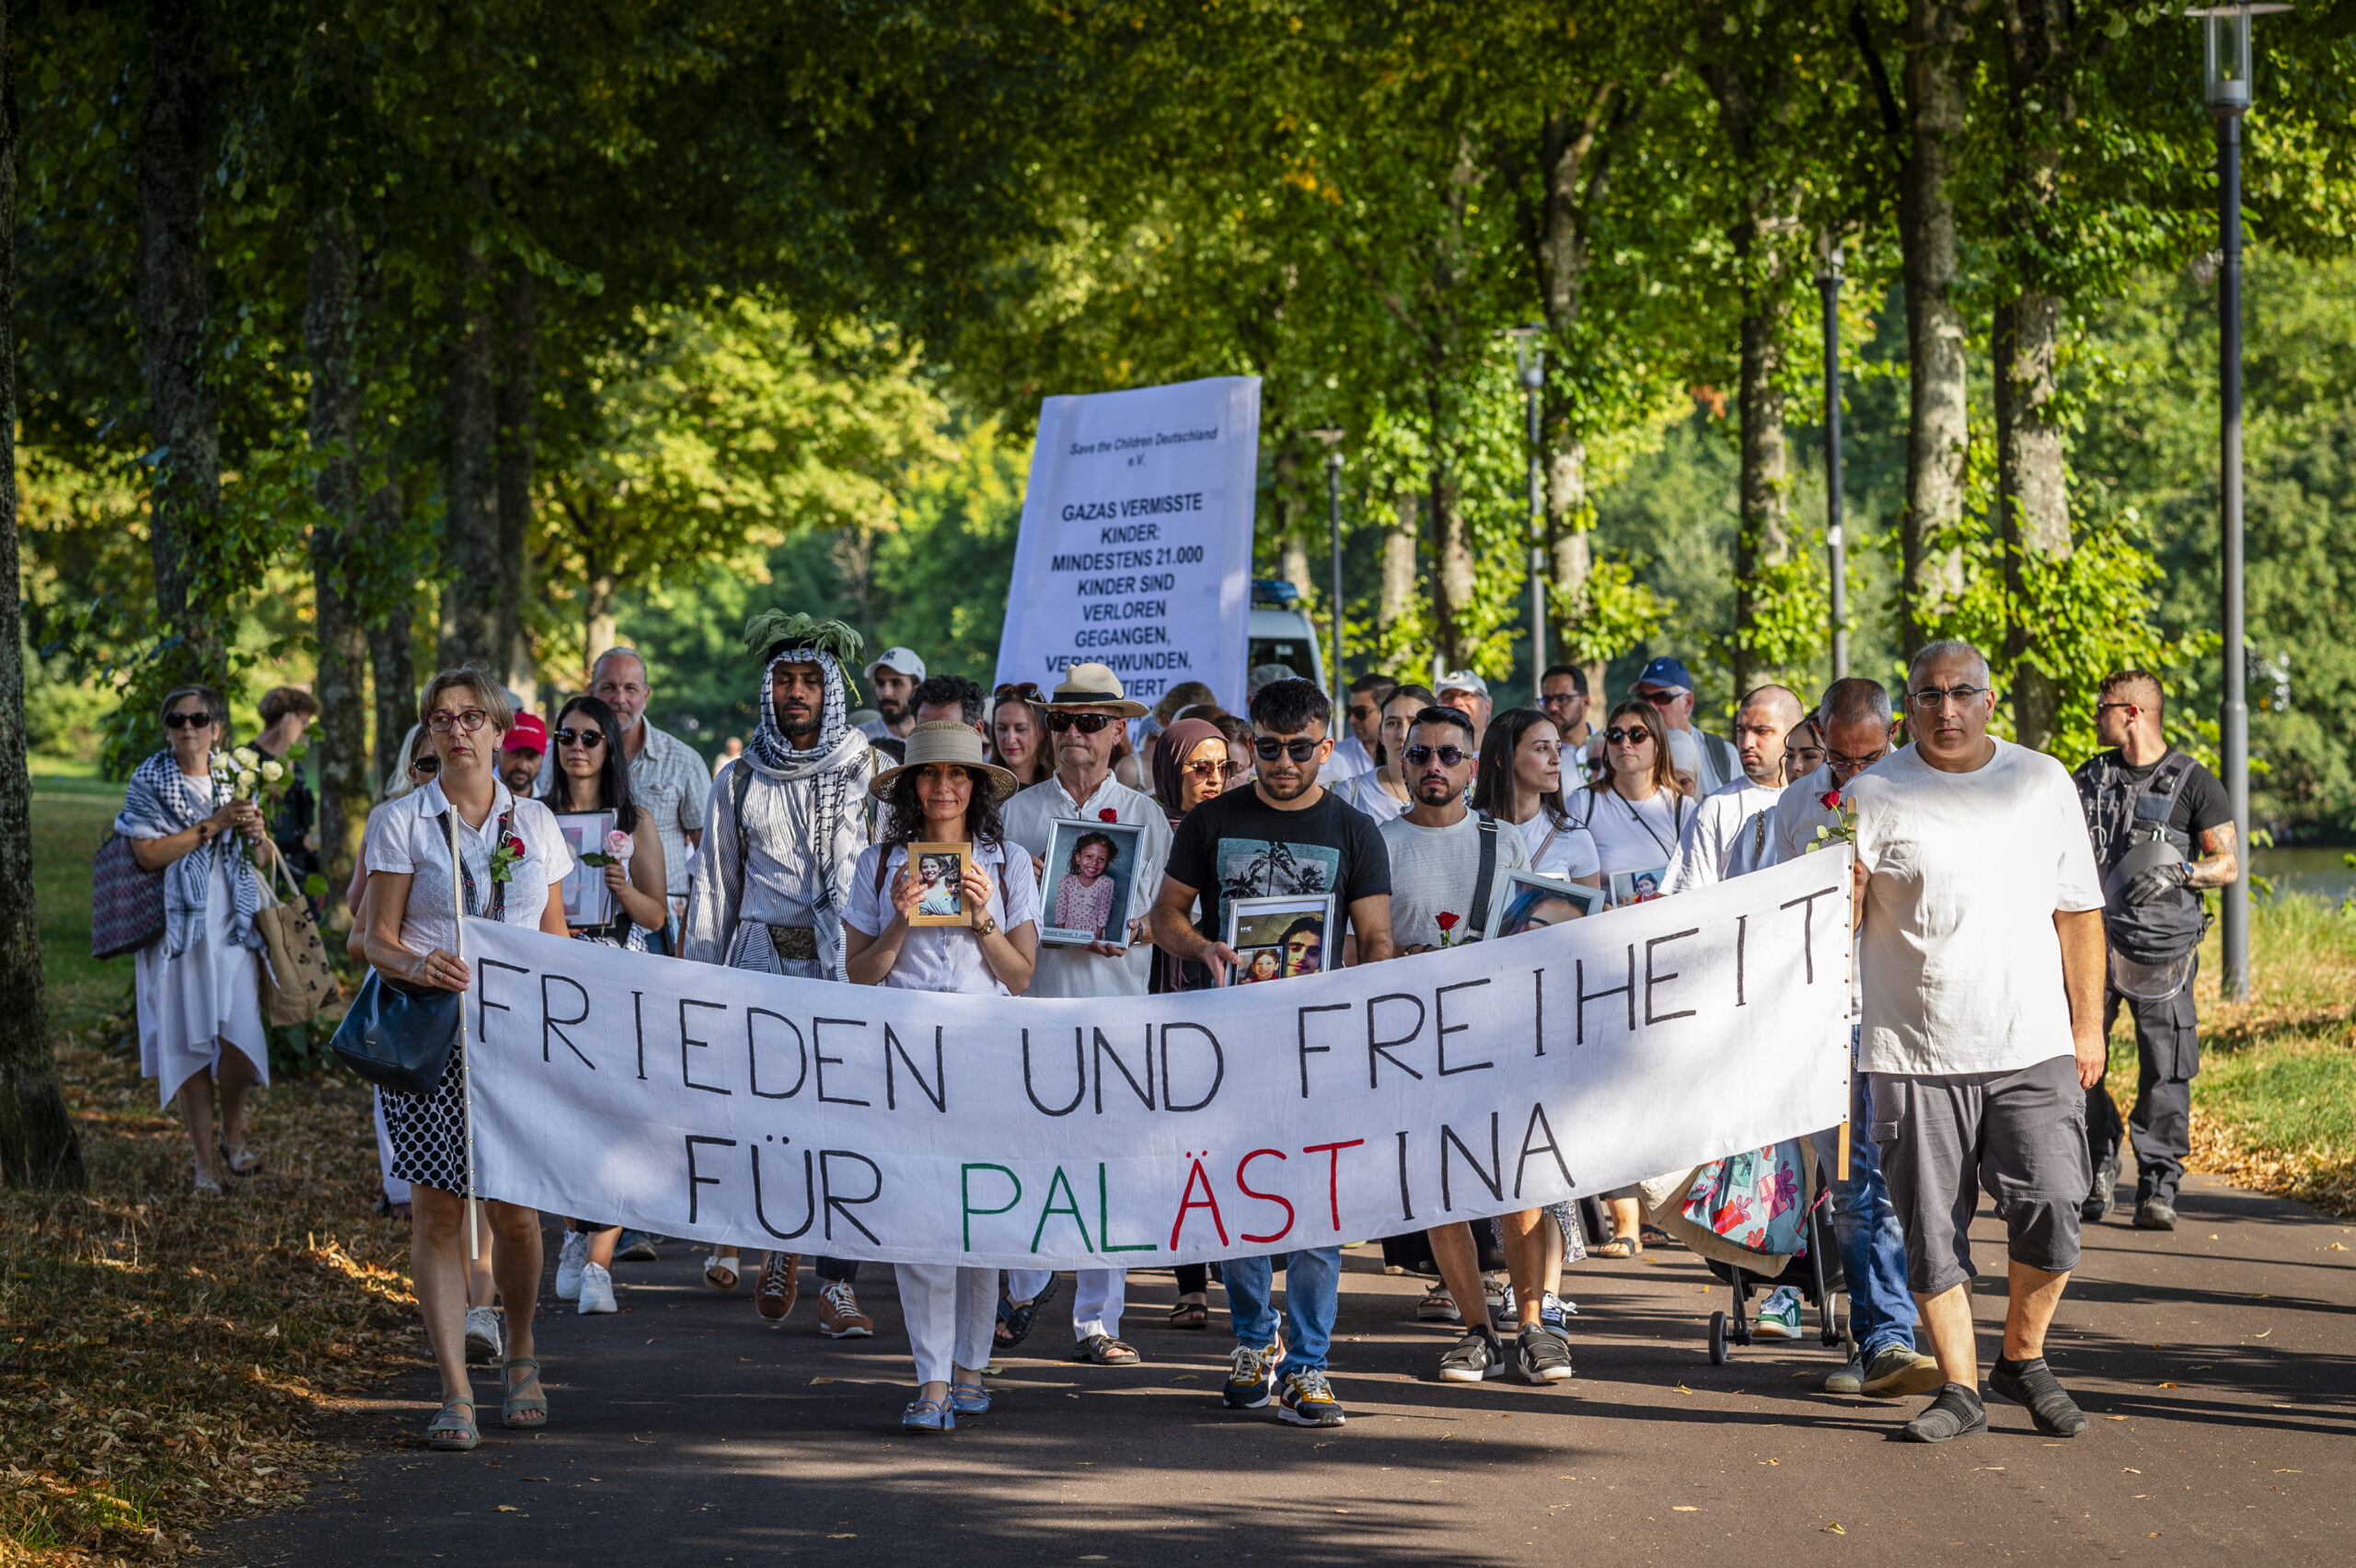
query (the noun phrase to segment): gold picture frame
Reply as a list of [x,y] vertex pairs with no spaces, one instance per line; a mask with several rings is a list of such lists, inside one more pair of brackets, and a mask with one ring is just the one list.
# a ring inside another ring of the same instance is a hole
[[911,927],[971,927],[974,918],[964,892],[964,875],[972,847],[968,843],[920,842],[908,846],[907,865],[926,886],[907,921]]

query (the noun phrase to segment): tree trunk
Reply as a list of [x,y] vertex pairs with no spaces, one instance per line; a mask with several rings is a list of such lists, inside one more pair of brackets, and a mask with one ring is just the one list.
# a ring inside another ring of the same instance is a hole
[[614,582],[610,576],[599,574],[588,579],[584,598],[584,669],[593,669],[597,660],[617,644],[617,627],[613,612]]
[[[414,665],[414,607],[409,593],[395,593],[366,624],[366,640],[374,693],[375,745],[372,767],[375,790],[383,790],[402,763],[400,745],[410,726],[418,722],[419,686]],[[398,480],[389,475],[369,496],[365,504],[364,537],[377,548],[396,549],[403,521],[402,495]]]
[[0,356],[0,1182],[57,1189],[81,1186],[85,1181],[76,1130],[61,1095],[49,1025],[33,879],[24,707],[24,671],[17,514],[15,370],[13,317],[17,122],[13,78],[13,18],[6,0],[0,0],[0,343],[9,346]]
[[1899,221],[1909,340],[1910,398],[1905,507],[1901,515],[1900,633],[1903,652],[1910,656],[1932,638],[1962,594],[1962,559],[1951,535],[1962,521],[1968,430],[1966,329],[1955,294],[1958,276],[1958,229],[1950,176],[1964,138],[1971,61],[1962,46],[1965,19],[1978,0],[1910,0],[1904,70],[1907,149],[1900,177]]
[[1322,614],[1324,610],[1317,575],[1311,568],[1308,540],[1303,533],[1297,529],[1284,538],[1281,549],[1282,568],[1286,580],[1292,583],[1299,594],[1302,607],[1311,613]]
[[502,533],[498,494],[495,340],[489,264],[463,240],[456,252],[453,329],[445,400],[448,443],[443,565],[450,579],[445,591],[438,663],[445,668],[470,663],[504,682],[509,647],[502,640]]
[[1784,399],[1778,382],[1784,364],[1782,297],[1771,267],[1768,281],[1751,287],[1741,324],[1738,404],[1740,425],[1738,520],[1734,562],[1735,619],[1732,655],[1733,691],[1738,698],[1760,684],[1771,663],[1759,654],[1760,574],[1763,569],[1782,565],[1788,558],[1788,460],[1784,424]]
[[320,703],[318,827],[322,868],[331,889],[349,882],[370,803],[364,682],[367,656],[351,559],[359,525],[359,394],[353,362],[358,301],[358,240],[348,206],[339,201],[314,219],[304,328],[310,375],[309,438],[322,464],[313,490],[320,516],[311,534],[318,666],[316,694]]
[[1378,622],[1387,648],[1392,631],[1405,617],[1415,598],[1419,498],[1414,490],[1403,490],[1393,498],[1393,523],[1382,535]]
[[183,639],[180,651],[169,658],[166,677],[223,683],[225,675],[223,617],[217,605],[191,603],[204,589],[202,563],[219,505],[218,395],[204,369],[208,307],[203,202],[214,90],[210,30],[202,0],[152,0],[148,12],[149,70],[139,154],[140,260],[136,314],[146,379],[151,441],[156,451],[150,525],[158,631]]
[[1462,668],[1458,620],[1473,590],[1473,571],[1466,520],[1462,512],[1459,480],[1447,459],[1436,454],[1428,473],[1428,507],[1432,527],[1434,654],[1444,672]]
[[497,396],[499,435],[497,485],[500,646],[503,678],[531,705],[537,701],[537,669],[530,650],[530,629],[524,610],[529,591],[528,559],[537,428],[537,282],[532,272],[516,264],[502,291],[501,310],[504,327]]

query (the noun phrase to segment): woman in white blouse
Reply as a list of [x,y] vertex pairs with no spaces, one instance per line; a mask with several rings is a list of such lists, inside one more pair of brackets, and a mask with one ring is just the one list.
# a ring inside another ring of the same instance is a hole
[[1472,803],[1474,810],[1518,827],[1529,854],[1530,872],[1600,887],[1600,861],[1593,836],[1570,819],[1562,796],[1562,746],[1556,723],[1537,709],[1519,708],[1495,715],[1484,739]]
[[[513,716],[505,694],[476,670],[440,673],[425,688],[420,713],[439,767],[433,780],[381,808],[368,824],[364,954],[384,981],[409,989],[467,990],[470,966],[458,956],[457,900],[463,895],[468,914],[567,935],[558,886],[573,870],[573,858],[546,805],[511,794],[493,767]],[[458,1046],[431,1094],[383,1096],[395,1174],[411,1183],[411,1274],[443,1386],[444,1403],[427,1430],[430,1447],[468,1450],[479,1440],[465,1362],[467,1158],[463,1046]],[[507,1312],[502,1418],[509,1428],[544,1427],[548,1406],[533,1349],[533,1313],[543,1265],[537,1214],[530,1209],[490,1200],[483,1214],[495,1245],[493,1271]]]
[[[1004,842],[998,804],[1016,788],[1013,775],[985,761],[978,734],[968,725],[943,720],[918,725],[907,738],[905,763],[878,773],[869,787],[883,806],[879,840],[860,856],[844,924],[849,976],[854,983],[969,995],[1019,996],[1031,983],[1037,946],[1040,896],[1027,853]],[[992,1349],[999,1271],[940,1263],[898,1263],[895,1273],[919,1387],[902,1421],[912,1433],[953,1431],[957,1414],[987,1412],[990,1401],[981,1380]],[[925,884],[907,864],[910,845],[957,842],[966,847],[961,889],[969,926],[911,926]]]

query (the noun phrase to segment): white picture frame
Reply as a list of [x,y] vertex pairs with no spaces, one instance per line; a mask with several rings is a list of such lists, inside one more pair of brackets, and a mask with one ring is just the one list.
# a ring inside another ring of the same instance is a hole
[[1600,913],[1606,905],[1605,891],[1557,878],[1523,871],[1508,872],[1505,898],[1500,907],[1495,935],[1502,939]]
[[[1331,894],[1294,894],[1226,900],[1222,915],[1222,940],[1243,962],[1230,967],[1225,983],[1230,986],[1321,973],[1339,961],[1336,899]],[[1304,953],[1295,928],[1304,922],[1315,923],[1316,946]],[[1267,962],[1273,962],[1273,973],[1259,972]]]
[[[1040,941],[1051,945],[1086,945],[1099,942],[1126,951],[1129,945],[1129,923],[1143,913],[1138,907],[1138,877],[1142,862],[1143,824],[1068,818],[1051,819],[1042,877]],[[1083,875],[1083,850],[1101,855],[1108,845],[1111,850],[1092,884]],[[1090,903],[1104,905],[1092,928],[1080,918]],[[1063,923],[1066,915],[1074,916],[1073,924]]]
[[604,854],[606,836],[616,828],[616,813],[611,811],[552,813],[559,831],[574,855],[572,869],[560,885],[564,917],[569,927],[578,928],[601,927],[612,921],[617,902],[601,868],[583,863],[578,857],[585,853]]

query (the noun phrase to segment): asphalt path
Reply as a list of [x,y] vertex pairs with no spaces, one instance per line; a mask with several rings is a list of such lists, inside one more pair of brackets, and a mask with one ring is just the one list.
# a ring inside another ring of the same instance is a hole
[[[1169,1274],[1135,1274],[1126,1334],[1148,1358],[1135,1369],[1066,1363],[1069,1318],[1051,1312],[990,1378],[995,1408],[945,1436],[912,1437],[897,1429],[911,1375],[887,1267],[865,1268],[860,1299],[879,1323],[875,1339],[837,1344],[815,1333],[814,1280],[781,1329],[758,1320],[748,1297],[709,1292],[687,1246],[618,1270],[623,1313],[584,1320],[544,1295],[540,1335],[553,1418],[537,1435],[498,1428],[496,1378],[481,1370],[485,1441],[471,1456],[423,1449],[434,1388],[423,1365],[337,1418],[355,1457],[292,1509],[211,1532],[207,1559],[236,1564],[721,1564],[1347,1563],[1698,1562],[2350,1562],[2356,1517],[2356,1227],[2194,1176],[2172,1236],[2093,1227],[2049,1353],[2094,1424],[2068,1443],[2040,1437],[2024,1410],[1991,1400],[1991,1433],[1933,1448],[1891,1440],[1919,1399],[1894,1405],[1821,1393],[1838,1357],[1815,1340],[1759,1344],[1711,1366],[1705,1320],[1729,1295],[1689,1252],[1656,1247],[1640,1262],[1589,1261],[1570,1270],[1576,1379],[1555,1387],[1440,1384],[1436,1365],[1456,1332],[1412,1320],[1420,1281],[1383,1274],[1376,1247],[1349,1251],[1332,1365],[1347,1427],[1309,1431],[1219,1406],[1229,1333],[1218,1290],[1209,1332],[1168,1331]],[[1976,1297],[1987,1358],[2003,1309],[2001,1228],[1983,1213],[1975,1234],[1986,1278]]]

